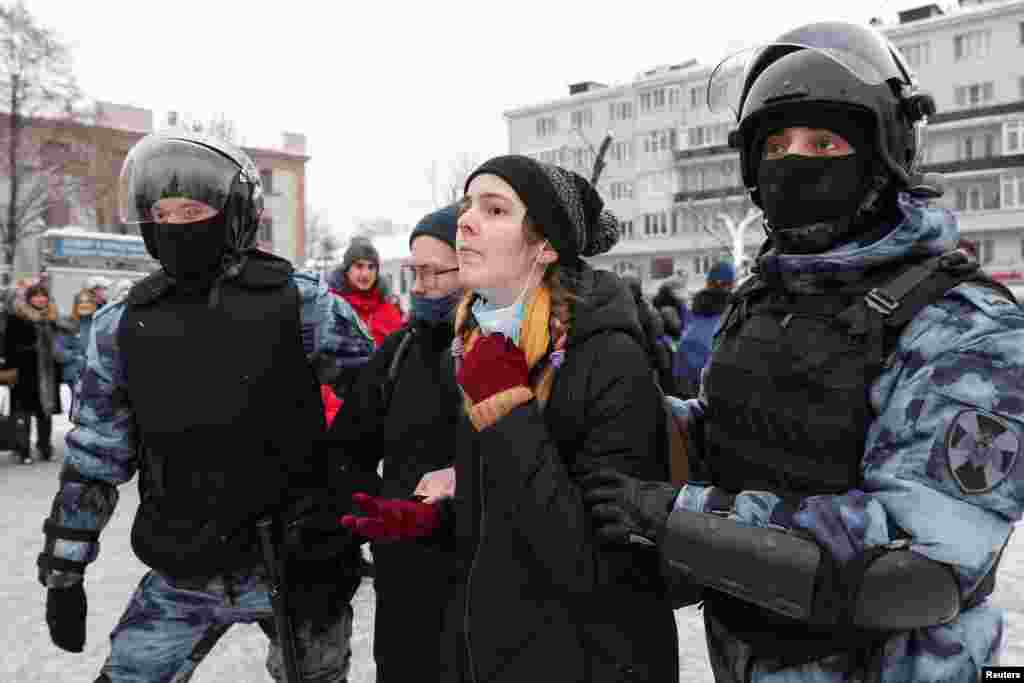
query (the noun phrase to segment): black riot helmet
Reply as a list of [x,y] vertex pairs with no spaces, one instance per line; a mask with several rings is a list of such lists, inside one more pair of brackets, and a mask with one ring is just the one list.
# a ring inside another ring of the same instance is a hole
[[[119,187],[120,218],[123,223],[138,224],[148,252],[163,263],[168,255],[161,256],[156,233],[157,226],[178,225],[185,231],[193,212],[197,219],[215,217],[215,223],[223,231],[225,255],[235,256],[253,246],[264,204],[263,193],[258,170],[250,158],[238,148],[224,141],[189,131],[174,129],[148,135],[138,142],[129,152],[122,168]],[[181,223],[168,222],[159,214],[165,210],[159,206],[175,199],[182,200],[172,211],[180,211]],[[206,206],[209,210],[195,208]]]
[[792,116],[799,117],[817,108],[848,113],[851,120],[864,123],[874,158],[872,170],[888,188],[931,197],[941,195],[937,177],[923,177],[915,168],[924,122],[936,111],[932,96],[918,91],[913,75],[900,54],[883,35],[869,27],[841,22],[820,22],[790,30],[770,44],[742,52],[722,62],[714,72],[708,86],[708,103],[712,110],[732,109],[739,127],[729,135],[729,144],[740,151],[741,174],[755,204],[762,206],[757,188],[758,168],[766,126],[785,122]]

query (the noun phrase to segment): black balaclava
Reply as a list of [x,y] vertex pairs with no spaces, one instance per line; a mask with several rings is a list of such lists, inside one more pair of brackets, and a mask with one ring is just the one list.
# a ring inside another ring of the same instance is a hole
[[[874,175],[875,159],[874,128],[868,119],[854,111],[808,105],[799,109],[766,115],[759,125],[753,148],[758,157],[757,175],[758,191],[766,223],[770,227],[773,243],[780,253],[803,254],[823,252],[872,227],[864,224],[865,216],[860,212],[876,182]],[[771,160],[763,159],[764,145],[769,135],[781,128],[802,127],[829,130],[843,137],[855,150],[848,156],[812,157],[793,155]]]
[[227,222],[223,211],[210,219],[186,224],[153,224],[153,234],[160,262],[166,272],[177,281],[180,288],[187,291],[200,291],[209,287],[220,273],[223,258],[227,250]]

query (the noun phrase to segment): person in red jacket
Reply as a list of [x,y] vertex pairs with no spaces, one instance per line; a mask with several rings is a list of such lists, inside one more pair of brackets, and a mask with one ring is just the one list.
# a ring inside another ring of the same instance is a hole
[[[379,254],[368,238],[354,237],[345,253],[342,265],[327,275],[327,282],[332,292],[345,299],[356,312],[373,337],[375,346],[379,348],[385,338],[403,326],[402,310],[389,301],[388,293],[383,291],[379,275]],[[332,422],[342,404],[342,399],[335,395],[330,386],[322,385],[321,391],[328,427]]]
[[402,315],[400,309],[388,301],[386,294],[382,290],[379,275],[379,253],[367,238],[355,237],[345,253],[343,263],[328,276],[327,281],[331,291],[345,299],[357,313],[371,333],[378,347],[387,336],[401,328],[402,324]]

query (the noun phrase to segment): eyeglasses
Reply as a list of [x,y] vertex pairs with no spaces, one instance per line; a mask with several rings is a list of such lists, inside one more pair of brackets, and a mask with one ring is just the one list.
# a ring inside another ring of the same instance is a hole
[[409,279],[411,285],[418,281],[423,287],[432,288],[436,286],[438,276],[459,271],[459,267],[438,270],[432,266],[426,265],[402,265],[401,269],[405,277]]

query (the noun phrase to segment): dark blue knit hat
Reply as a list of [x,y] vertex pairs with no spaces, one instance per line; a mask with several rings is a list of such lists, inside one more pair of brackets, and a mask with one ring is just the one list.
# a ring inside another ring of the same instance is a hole
[[736,278],[736,273],[735,268],[731,262],[727,261],[720,261],[712,267],[707,276],[707,280],[722,283],[734,283]]
[[410,237],[409,242],[410,247],[415,239],[422,235],[428,235],[440,240],[455,249],[458,212],[458,204],[455,203],[435,211],[423,217],[415,227]]

